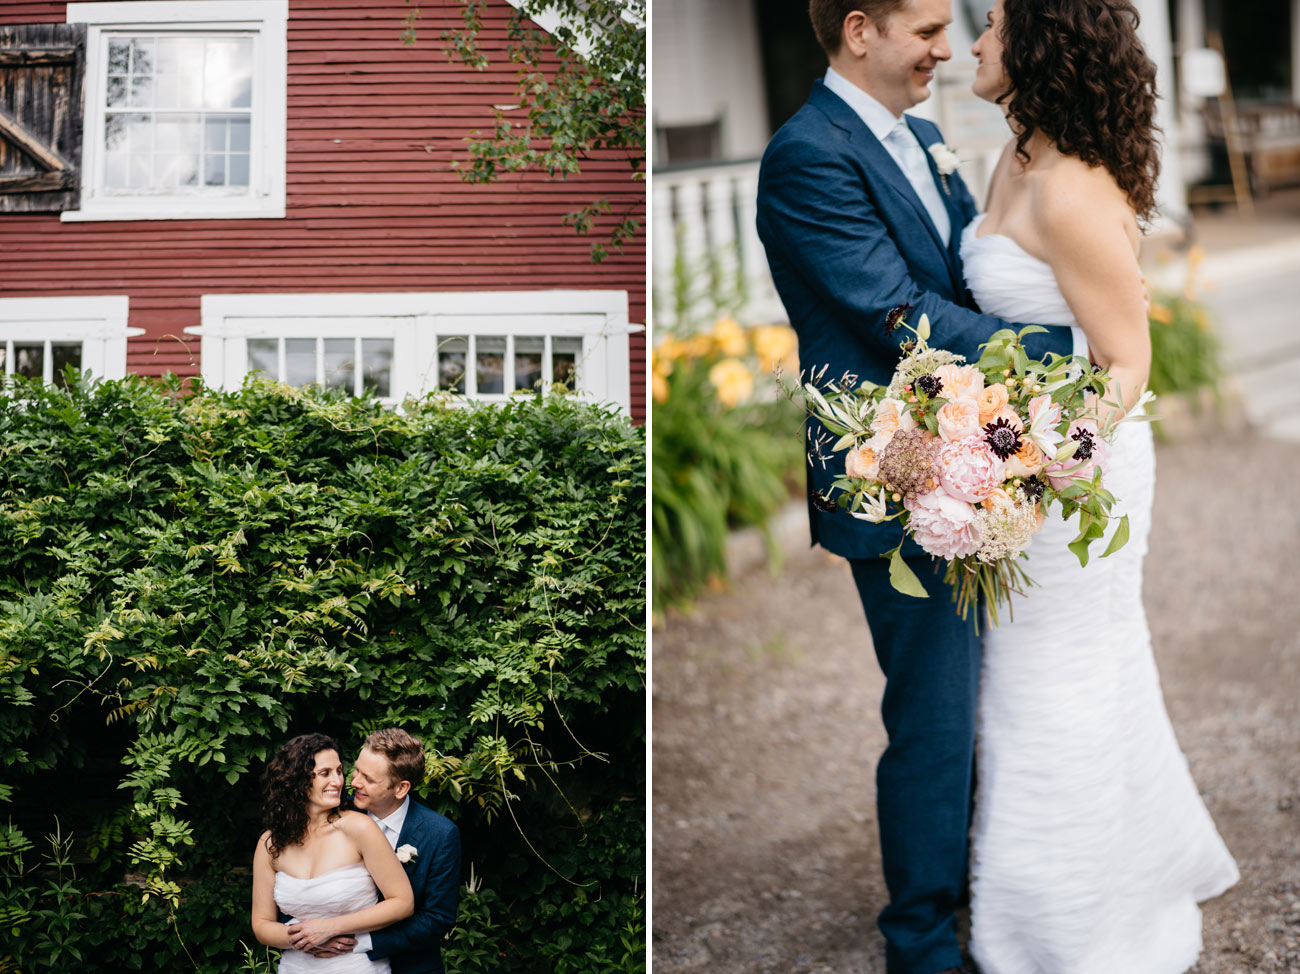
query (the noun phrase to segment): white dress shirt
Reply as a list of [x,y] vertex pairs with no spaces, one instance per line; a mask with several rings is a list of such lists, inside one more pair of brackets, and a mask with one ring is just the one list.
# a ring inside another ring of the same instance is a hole
[[[372,812],[367,812],[370,818],[378,824],[390,846],[395,850],[409,809],[410,799],[408,794],[399,807],[386,817],[381,818]],[[353,950],[354,953],[364,953],[372,948],[372,940],[369,932],[357,933],[357,943]]]
[[824,79],[825,86],[849,105],[891,156],[914,189],[929,215],[946,247],[951,237],[951,221],[929,166],[927,153],[902,116],[896,116],[877,100],[829,67]]
[[[951,223],[928,165],[927,154],[902,116],[896,116],[877,100],[829,67],[824,79],[825,86],[848,104],[896,162],[917,193],[945,244],[949,243],[951,236]],[[1087,358],[1089,354],[1088,342],[1080,327],[1073,330],[1073,354]]]

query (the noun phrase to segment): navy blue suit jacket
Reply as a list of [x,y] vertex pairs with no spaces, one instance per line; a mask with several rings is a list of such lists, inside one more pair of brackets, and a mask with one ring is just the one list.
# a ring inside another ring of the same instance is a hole
[[413,845],[418,853],[405,867],[414,894],[415,908],[413,915],[391,926],[371,932],[372,946],[367,955],[373,959],[389,958],[394,974],[444,974],[440,943],[456,921],[460,869],[461,847],[458,827],[444,816],[412,800],[396,846]]
[[[899,359],[904,332],[887,335],[884,321],[889,310],[910,303],[907,320],[914,328],[924,313],[932,324],[929,345],[979,360],[979,345],[1000,328],[1023,326],[980,314],[964,282],[959,250],[962,229],[976,215],[977,207],[959,174],[950,174],[942,185],[929,152],[925,154],[951,221],[950,243],[945,246],[925,207],[893,158],[849,105],[818,80],[807,102],[773,137],[764,154],[759,177],[757,226],[777,290],[798,336],[800,366],[806,372],[826,366],[825,380],[836,380],[846,372],[877,383],[887,384]],[[812,542],[849,558],[875,557],[896,546],[903,537],[897,522],[870,524],[842,512],[824,513],[809,503]],[[1071,353],[1072,338],[1068,328],[1053,327],[1024,339],[1030,357]],[[808,470],[808,490],[829,494],[830,483],[844,472],[843,453],[824,464],[815,460]],[[923,148],[943,140],[937,127],[924,119],[906,117]],[[909,539],[903,554],[922,555],[922,549]],[[821,427],[809,421],[809,435],[817,436]]]

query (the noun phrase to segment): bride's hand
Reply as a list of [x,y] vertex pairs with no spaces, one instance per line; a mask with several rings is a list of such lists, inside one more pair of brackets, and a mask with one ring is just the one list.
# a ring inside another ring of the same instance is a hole
[[288,926],[289,942],[292,948],[304,951],[311,951],[320,947],[343,932],[334,927],[334,918],[315,918],[296,922]]
[[357,937],[350,935],[341,935],[335,937],[315,948],[306,951],[317,958],[329,958],[352,952],[357,943]]

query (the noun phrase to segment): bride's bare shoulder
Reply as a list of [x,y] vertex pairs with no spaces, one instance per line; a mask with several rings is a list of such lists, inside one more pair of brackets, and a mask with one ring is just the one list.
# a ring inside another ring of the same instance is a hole
[[1107,226],[1127,232],[1130,225],[1136,230],[1136,218],[1126,195],[1108,171],[1103,166],[1091,166],[1074,156],[1060,156],[1052,165],[1037,172],[1031,184],[1031,212],[1034,217],[1037,231],[1047,240],[1066,240],[1085,230]]

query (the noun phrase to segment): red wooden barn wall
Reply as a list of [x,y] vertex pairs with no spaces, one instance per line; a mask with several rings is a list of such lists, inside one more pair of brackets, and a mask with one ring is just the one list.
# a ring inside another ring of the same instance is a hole
[[[645,235],[598,265],[589,261],[590,238],[561,225],[562,215],[595,198],[607,197],[615,214],[630,213],[644,221],[644,182],[631,181],[629,163],[613,153],[584,164],[581,176],[553,180],[534,174],[508,175],[487,186],[462,183],[449,164],[465,157],[464,138],[471,130],[493,126],[493,104],[515,103],[515,66],[502,55],[511,8],[505,0],[490,0],[480,44],[492,63],[480,73],[448,58],[439,34],[462,23],[456,0],[420,0],[419,42],[407,49],[399,41],[408,5],[400,0],[290,0],[288,32],[287,211],[282,220],[209,220],[61,223],[56,214],[0,214],[0,297],[129,294],[130,324],[146,331],[129,342],[127,369],[142,374],[198,374],[199,339],[182,331],[200,321],[200,294],[228,292],[507,290],[551,288],[614,288],[629,291],[631,323],[645,323]],[[0,0],[0,25],[63,22],[66,2]],[[645,335],[631,336],[631,390],[634,418],[645,418]]]

